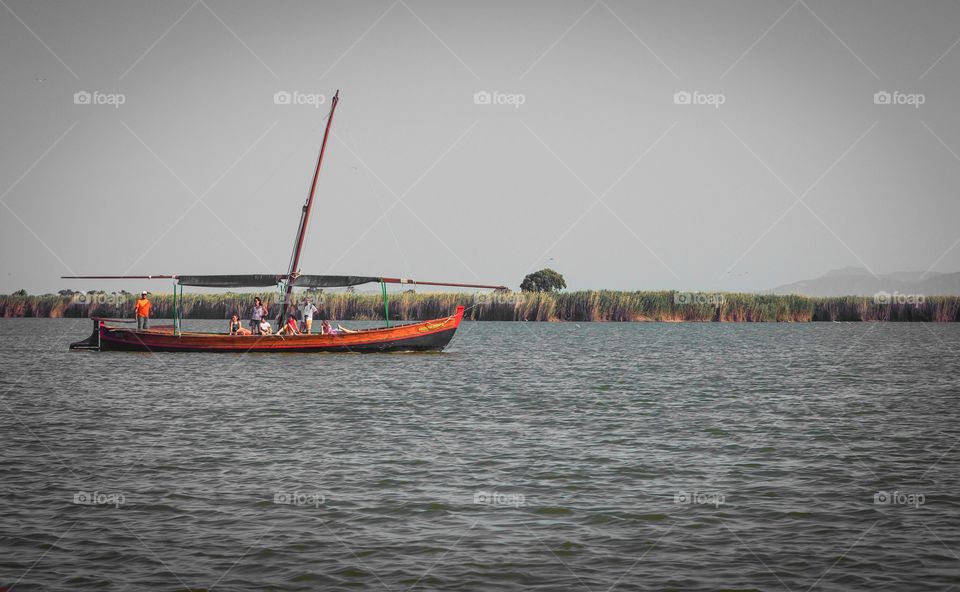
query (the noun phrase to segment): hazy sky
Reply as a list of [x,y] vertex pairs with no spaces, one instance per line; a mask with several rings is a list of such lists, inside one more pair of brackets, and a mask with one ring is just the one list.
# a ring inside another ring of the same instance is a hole
[[[0,293],[23,288],[35,293],[65,288],[140,289],[144,284],[70,283],[57,277],[66,274],[282,273],[288,261],[301,205],[306,195],[328,105],[275,104],[275,93],[342,94],[302,264],[304,272],[402,276],[425,280],[518,284],[526,272],[550,265],[565,275],[570,288],[758,290],[854,264],[881,274],[904,269],[960,270],[960,85],[960,4],[953,2],[804,1],[702,2],[547,1],[469,2],[406,0],[322,2],[1,0],[0,10]],[[495,93],[494,104],[476,104],[475,92]],[[897,104],[875,104],[875,93],[885,91]],[[156,291],[170,290],[165,282],[147,286]]]

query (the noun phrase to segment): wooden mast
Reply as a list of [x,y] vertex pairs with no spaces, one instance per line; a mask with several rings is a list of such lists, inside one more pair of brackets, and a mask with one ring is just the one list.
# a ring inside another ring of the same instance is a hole
[[331,100],[331,105],[310,191],[306,202],[303,207],[300,224],[292,256],[285,286],[283,302],[278,314],[277,329],[281,328],[287,314],[294,282],[299,272],[299,263],[314,199],[320,171],[334,114],[339,98],[339,89]]

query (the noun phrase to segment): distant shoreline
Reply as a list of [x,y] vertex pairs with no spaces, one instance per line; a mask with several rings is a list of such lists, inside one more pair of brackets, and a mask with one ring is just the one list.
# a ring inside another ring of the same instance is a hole
[[[389,295],[390,317],[393,321],[435,318],[452,312],[458,304],[466,306],[465,320],[494,321],[645,322],[851,322],[876,321],[909,322],[960,322],[960,296],[927,296],[918,301],[879,296],[811,297],[792,295],[658,291],[616,291],[599,290],[555,293],[402,293]],[[105,292],[69,295],[0,295],[0,318],[83,318],[95,316],[131,319],[135,295]],[[234,313],[246,319],[254,296],[259,296],[277,313],[278,294],[272,291],[259,293],[185,294],[180,305],[184,319],[228,319]],[[384,318],[383,300],[376,294],[337,292],[311,295],[320,308],[322,318],[342,320],[375,320]],[[172,294],[151,294],[156,318],[172,317]]]

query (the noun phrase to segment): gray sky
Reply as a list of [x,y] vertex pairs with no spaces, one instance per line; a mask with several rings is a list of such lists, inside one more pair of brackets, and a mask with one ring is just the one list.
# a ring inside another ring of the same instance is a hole
[[[565,275],[569,288],[759,290],[853,264],[880,274],[903,269],[960,270],[960,155],[960,4],[953,2],[802,1],[710,2],[432,2],[416,0],[366,2],[124,1],[65,2],[1,0],[0,11],[0,293],[23,288],[35,293],[65,288],[141,289],[142,284],[70,283],[57,277],[70,274],[283,273],[312,172],[327,106],[275,104],[274,93],[342,94],[302,264],[304,272],[399,275],[424,280],[502,283],[516,287],[527,272],[549,265]],[[123,105],[75,103],[75,93],[84,91],[105,102],[122,93]],[[483,90],[513,104],[476,104],[474,94]],[[682,90],[709,104],[676,104]],[[879,90],[906,104],[875,104]]]

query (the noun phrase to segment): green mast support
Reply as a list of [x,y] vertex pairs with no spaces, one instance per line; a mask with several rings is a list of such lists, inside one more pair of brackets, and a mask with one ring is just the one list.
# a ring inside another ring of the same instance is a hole
[[389,312],[388,299],[386,285],[382,280],[381,282],[381,287],[384,305],[386,324],[387,327],[390,327]]
[[178,331],[178,335],[182,333],[182,320],[183,298],[183,285],[180,285],[180,291],[179,298],[180,306],[178,307],[177,316],[178,320],[177,323]]
[[178,315],[177,308],[177,282],[175,279],[174,284],[172,310],[173,317],[174,331],[175,336],[179,335]]

